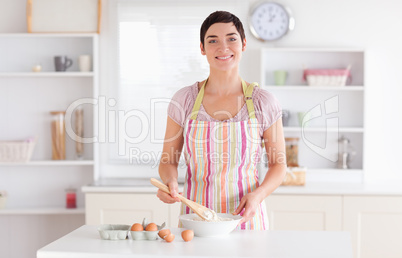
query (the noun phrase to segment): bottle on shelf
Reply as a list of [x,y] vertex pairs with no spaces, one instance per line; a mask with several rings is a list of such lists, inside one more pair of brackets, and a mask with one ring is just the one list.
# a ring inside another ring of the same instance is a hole
[[67,189],[66,190],[66,208],[68,209],[72,209],[77,208],[76,201],[76,189],[74,188],[69,188]]
[[75,132],[76,136],[75,143],[76,155],[77,159],[83,159],[84,149],[84,145],[82,141],[83,135],[83,108],[80,106],[76,108],[75,113]]
[[51,127],[52,149],[52,159],[55,160],[65,160],[66,158],[65,137],[65,112],[63,111],[53,111],[49,113],[52,115]]
[[298,144],[299,138],[295,137],[291,138],[285,138],[286,150],[286,154],[287,166],[290,167],[297,167],[299,166],[298,161]]

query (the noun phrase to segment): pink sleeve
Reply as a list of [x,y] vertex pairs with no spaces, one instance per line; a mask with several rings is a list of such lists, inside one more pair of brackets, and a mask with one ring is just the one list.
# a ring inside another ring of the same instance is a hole
[[178,124],[182,127],[184,127],[187,117],[191,111],[192,110],[188,110],[192,107],[193,100],[192,99],[191,89],[192,90],[191,86],[187,86],[177,91],[172,98],[169,104],[167,112],[169,117]]
[[261,126],[264,131],[271,127],[278,119],[282,117],[282,110],[279,102],[273,94],[263,89],[256,87],[254,95],[254,103],[257,120],[261,123]]

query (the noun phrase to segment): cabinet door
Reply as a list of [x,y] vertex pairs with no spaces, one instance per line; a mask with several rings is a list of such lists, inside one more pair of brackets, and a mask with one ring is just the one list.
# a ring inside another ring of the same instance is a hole
[[169,214],[169,208],[167,204],[163,204],[156,196],[154,193],[150,194],[137,194],[105,193],[86,193],[86,224],[92,225],[107,224],[128,224],[130,225],[136,222],[142,223],[143,218],[147,218],[148,222],[154,222],[159,225],[165,222],[170,227]]
[[167,204],[169,208],[169,215],[170,227],[177,227],[179,223],[179,219],[181,203],[177,202],[179,203],[169,204]]
[[271,195],[266,200],[270,226],[269,226],[270,230],[326,230],[330,231],[337,230],[341,230],[342,226],[342,196],[325,196],[293,195]]
[[402,247],[401,243],[402,235],[402,197],[380,196],[366,196],[362,197],[352,196],[344,196],[344,219],[343,230],[351,232],[353,249],[354,249],[355,257],[360,258],[382,257],[380,258],[402,257]]

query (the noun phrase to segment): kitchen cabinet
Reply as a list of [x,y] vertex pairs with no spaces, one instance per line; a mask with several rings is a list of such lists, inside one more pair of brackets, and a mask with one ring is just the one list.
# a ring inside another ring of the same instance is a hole
[[[97,137],[97,108],[96,104],[98,93],[98,35],[94,33],[83,33],[77,34],[65,33],[61,34],[57,33],[2,33],[0,37],[0,115],[1,119],[0,141],[23,140],[32,137],[37,137],[36,143],[31,160],[27,162],[6,163],[0,161],[0,189],[9,192],[6,208],[0,210],[0,225],[11,223],[15,228],[0,232],[0,238],[14,243],[7,246],[15,247],[17,242],[9,237],[10,230],[23,233],[27,236],[37,235],[37,231],[46,232],[56,232],[52,234],[43,234],[43,238],[29,237],[30,245],[36,247],[54,240],[56,236],[62,235],[85,223],[84,207],[84,197],[81,191],[77,191],[77,209],[65,209],[65,189],[80,187],[91,182],[97,169],[97,143],[85,143],[83,159],[76,159],[75,154],[75,141],[66,134],[66,160],[52,160],[51,137],[51,118],[50,111],[64,111],[74,102],[83,98],[95,100],[94,104],[83,104],[84,116],[84,137]],[[64,72],[55,72],[54,56],[67,56],[73,60],[73,65]],[[32,257],[35,253],[30,249],[9,250],[5,248],[0,251],[0,257]],[[92,55],[93,70],[88,72],[79,72],[78,55]],[[33,72],[32,68],[40,64],[42,68],[40,72]],[[18,217],[24,223],[15,223]],[[66,223],[68,218],[75,223]],[[42,225],[38,229],[34,225]]]
[[154,222],[159,225],[166,221],[167,227],[177,227],[180,208],[180,203],[170,204],[164,204],[157,198],[156,193],[138,194],[112,193],[114,194],[104,193],[86,193],[86,224],[92,225],[107,224],[127,224],[131,225],[137,222],[142,222],[144,218],[147,218],[148,222]]
[[400,241],[402,238],[402,197],[398,196],[344,196],[343,224],[343,230],[351,232],[352,242],[354,249],[354,257],[359,258],[390,257],[402,257],[402,248]]
[[338,231],[342,230],[342,196],[330,196],[282,195],[271,195],[266,200],[269,222],[269,226],[270,230],[321,230]]
[[[349,139],[352,147],[349,151],[352,155],[349,163],[348,176],[352,179],[362,180],[364,167],[364,120],[365,114],[364,110],[365,104],[364,96],[365,88],[365,51],[360,49],[353,49],[287,48],[262,48],[261,53],[261,64],[260,77],[261,87],[273,93],[280,102],[283,109],[290,112],[288,124],[284,126],[285,137],[299,137],[299,165],[307,167],[310,174],[324,175],[331,180],[337,176],[341,170],[337,168],[338,152],[338,138],[343,136]],[[303,69],[344,69],[351,64],[351,82],[345,86],[308,86],[303,79]],[[283,70],[287,72],[286,84],[279,86],[275,85],[274,74],[278,70]],[[307,122],[303,128],[299,125],[298,112],[307,112],[310,111],[315,117]]]
[[351,233],[352,244],[355,258],[388,257],[402,257],[402,248],[398,242],[402,237],[402,197],[398,196],[370,196],[336,195],[329,196],[325,195],[320,196],[314,195],[271,195],[266,200],[270,226],[270,230],[296,230],[313,231],[317,230],[334,231],[346,231]]
[[[352,239],[352,245],[356,258],[385,257],[402,257],[402,249],[397,241],[402,238],[402,191],[398,182],[394,182],[370,184],[346,183],[324,183],[310,183],[303,187],[280,187],[265,200],[269,219],[270,230],[277,231],[345,231],[350,232]],[[154,187],[128,187],[86,186],[82,188],[88,198],[86,199],[87,211],[87,223],[96,225],[101,222],[101,210],[106,209],[110,213],[122,214],[127,217],[122,217],[126,223],[133,223],[132,219],[141,220],[144,215],[154,218],[158,222],[169,221],[171,227],[177,226],[177,218],[179,214],[179,204],[170,205],[164,204],[156,197],[156,191]],[[138,216],[133,212],[138,209]],[[155,214],[163,212],[160,217]]]

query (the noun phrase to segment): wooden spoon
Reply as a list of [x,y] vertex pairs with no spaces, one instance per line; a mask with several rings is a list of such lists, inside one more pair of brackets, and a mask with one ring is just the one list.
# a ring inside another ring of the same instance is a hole
[[[216,213],[212,210],[195,202],[188,199],[177,193],[177,197],[195,213],[204,220],[208,220],[207,221],[211,220],[216,217]],[[169,194],[170,194],[170,191],[168,187],[163,183],[154,178],[150,179],[151,184],[152,184],[161,190]]]

